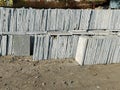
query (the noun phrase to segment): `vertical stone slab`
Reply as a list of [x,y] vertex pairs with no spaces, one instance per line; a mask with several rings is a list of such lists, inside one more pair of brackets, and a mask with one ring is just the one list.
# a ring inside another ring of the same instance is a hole
[[38,38],[39,39],[37,35],[35,35],[34,47],[33,56],[33,60],[38,60],[38,43],[39,45],[38,40],[39,42]]
[[2,36],[0,34],[0,57],[2,54]]
[[33,30],[34,32],[34,28],[35,18],[36,13],[35,10],[31,9],[30,8],[28,12],[29,16],[28,14],[29,17],[28,22],[28,30],[32,32]]
[[92,10],[82,10],[81,12],[80,25],[80,29],[82,30],[86,29],[84,30],[88,29],[91,17]]
[[48,59],[49,46],[49,42],[50,36],[48,35],[46,35],[44,39],[44,53],[43,51],[44,55],[44,59]]
[[73,40],[72,53],[72,57],[75,58],[77,49],[79,37],[79,35],[73,35]]
[[52,41],[51,44],[51,53],[50,51],[51,55],[51,58],[49,59],[57,59],[57,55],[58,43],[58,37],[56,36],[51,36]]
[[107,63],[112,63],[114,60],[115,53],[116,47],[118,40],[115,36],[113,39],[111,36],[111,43],[109,52],[107,60],[106,64]]
[[7,53],[7,36],[2,36],[2,42],[1,40],[2,47],[1,48],[2,52],[2,56],[5,56]]
[[13,40],[13,36],[12,35],[8,35],[7,46],[8,48],[7,55],[12,55],[12,48],[13,42],[12,44]]
[[[49,47],[49,41],[50,37],[48,36],[41,35],[37,35],[35,36],[34,49],[33,56],[33,60],[44,60],[48,59]],[[51,52],[50,51],[50,53],[51,53]]]
[[89,64],[91,56],[91,53],[92,49],[91,49],[93,41],[92,43],[92,37],[88,39],[87,43],[86,52],[84,58],[84,65],[85,65]]
[[101,52],[102,42],[103,42],[103,38],[102,37],[99,39],[97,39],[97,45],[95,54],[93,62],[95,64],[99,64],[99,59],[98,58]]
[[64,58],[73,58],[73,50],[72,50],[74,42],[73,44],[73,36],[66,36],[68,37],[67,40],[66,53],[66,57]]
[[58,45],[57,50],[58,48],[57,53],[58,56],[56,56],[60,59],[62,59],[66,58],[66,53],[67,41],[67,36],[59,36],[58,39]]
[[18,56],[29,56],[30,54],[30,36],[24,35],[14,35],[13,38],[13,53],[12,51],[13,55]]
[[87,41],[88,41],[87,37],[79,37],[78,45],[77,48],[75,60],[81,65],[83,65],[85,53],[86,51]]

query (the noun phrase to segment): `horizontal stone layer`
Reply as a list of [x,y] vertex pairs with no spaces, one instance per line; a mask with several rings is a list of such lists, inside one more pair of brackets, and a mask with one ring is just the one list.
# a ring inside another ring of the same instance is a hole
[[120,30],[120,10],[100,10],[82,9],[30,9],[32,8],[28,9],[20,8],[21,9],[7,8],[0,8],[0,32],[37,32],[54,31],[52,30],[60,31],[64,31],[79,30],[84,30],[88,31],[95,30]]

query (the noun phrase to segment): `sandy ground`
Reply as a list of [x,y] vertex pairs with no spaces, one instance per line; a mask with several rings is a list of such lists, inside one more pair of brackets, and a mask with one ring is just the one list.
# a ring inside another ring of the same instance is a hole
[[37,61],[31,61],[31,57],[12,57],[8,56],[6,57],[0,57],[0,90],[120,90],[120,64],[104,65],[83,66],[78,65],[75,61],[76,60],[55,60]]

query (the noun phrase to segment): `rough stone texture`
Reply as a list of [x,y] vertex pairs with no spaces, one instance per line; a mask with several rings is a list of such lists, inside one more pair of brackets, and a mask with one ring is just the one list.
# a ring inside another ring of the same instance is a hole
[[[9,8],[0,8],[0,33],[7,33],[6,36],[2,36],[0,40],[0,54],[3,55],[8,55],[25,56],[30,55],[30,36],[21,35],[22,33],[24,34],[28,33],[33,35],[33,37],[35,36],[34,48],[33,57],[34,60],[53,59],[74,58],[75,58],[75,53],[76,55],[77,61],[81,64],[95,64],[108,63],[112,63],[119,62],[120,53],[119,50],[119,37],[110,37],[109,33],[111,33],[111,29],[113,31],[119,31],[120,29],[120,10],[98,10],[84,9],[86,10],[80,9],[76,10],[72,9],[32,9],[33,8],[27,9],[21,8],[17,9]],[[97,32],[98,36],[86,37],[80,37],[80,40],[78,35],[85,35],[89,36],[91,31],[92,35],[96,35],[93,33]],[[60,32],[60,33],[64,32],[65,34],[54,35],[50,35],[50,31],[51,33],[53,32],[57,33],[56,31]],[[77,32],[77,30],[79,34],[74,34],[69,31]],[[46,32],[46,34],[39,34],[36,32],[40,32],[42,33]],[[100,36],[102,32],[103,31],[104,37]],[[84,32],[80,34],[79,31],[83,31]],[[79,52],[81,56],[79,58]],[[78,54],[76,54],[76,49],[77,51]],[[77,42],[78,44],[79,42],[78,47],[77,46]],[[9,34],[11,33],[12,35]],[[84,47],[86,46],[87,48]]]
[[2,36],[1,44],[2,56],[5,56],[7,53],[7,36]]
[[79,39],[77,51],[76,56],[76,60],[79,64],[84,65],[99,64],[117,63],[120,62],[119,58],[120,54],[120,47],[119,49],[120,42],[120,38],[116,36],[98,36],[86,37],[80,36]]
[[65,36],[63,35],[59,36],[55,35],[51,36],[37,35],[35,37],[34,47],[33,60],[38,60],[53,59],[61,59],[70,58],[74,58],[75,56],[77,45],[78,40],[78,36],[74,35],[76,36]]
[[30,56],[30,36],[24,35],[17,35],[19,36],[15,35],[13,37],[13,47],[12,51],[13,49],[12,53],[13,55],[18,56]]
[[77,62],[81,65],[84,63],[83,61],[85,57],[83,56],[85,56],[86,48],[88,40],[88,37],[79,37],[79,39],[77,49],[75,58]]
[[77,10],[71,9],[42,9],[38,10],[34,9],[27,9],[21,8],[17,9],[7,8],[0,8],[0,32],[4,31],[9,32],[16,31],[21,32],[44,31],[56,31],[54,30],[62,31],[79,30],[100,30],[120,30],[120,10],[94,10],[88,9],[90,10],[84,9],[85,10],[81,9]]

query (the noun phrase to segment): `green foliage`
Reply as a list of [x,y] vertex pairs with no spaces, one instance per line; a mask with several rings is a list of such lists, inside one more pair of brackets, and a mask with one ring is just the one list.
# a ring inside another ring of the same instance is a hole
[[13,0],[8,0],[10,1],[4,0],[0,0],[0,6],[12,6],[13,4]]

